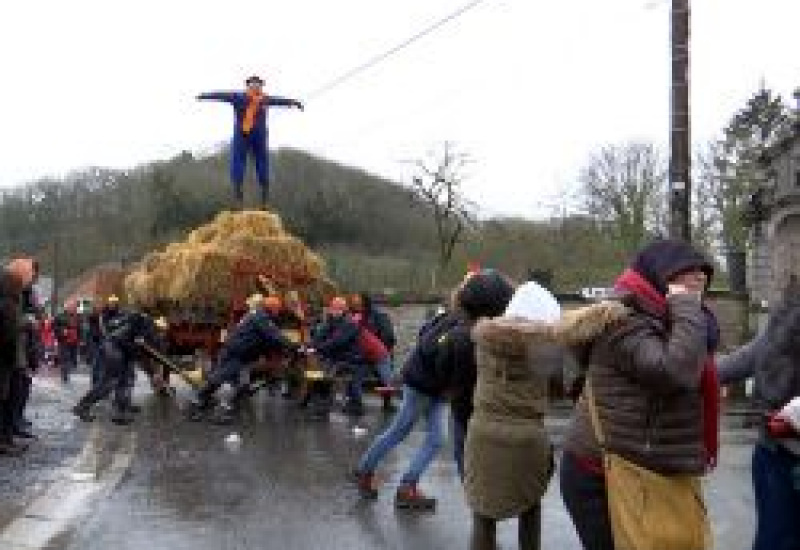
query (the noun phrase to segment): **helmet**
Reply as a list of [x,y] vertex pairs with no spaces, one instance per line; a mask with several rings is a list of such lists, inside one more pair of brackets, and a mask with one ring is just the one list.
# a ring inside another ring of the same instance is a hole
[[263,299],[263,304],[265,308],[271,313],[276,313],[280,311],[283,306],[282,301],[279,296],[275,295],[269,295]]
[[340,296],[334,296],[330,301],[328,307],[330,311],[339,312],[343,312],[347,311],[348,307],[347,301],[344,297]]
[[7,270],[13,275],[17,282],[23,289],[32,285],[37,279],[39,268],[38,263],[36,260],[29,258],[15,258],[10,261],[7,266]]
[[262,305],[264,301],[263,294],[257,293],[248,297],[245,301],[246,304],[249,309],[254,309]]
[[120,301],[118,296],[117,296],[113,294],[107,297],[106,302],[109,305],[117,305]]
[[161,330],[167,330],[169,324],[167,320],[164,316],[158,316],[160,317],[156,318],[154,322],[157,328]]

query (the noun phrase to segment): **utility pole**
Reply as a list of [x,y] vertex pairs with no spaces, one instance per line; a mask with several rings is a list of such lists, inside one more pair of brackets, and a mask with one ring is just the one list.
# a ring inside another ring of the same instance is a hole
[[671,125],[669,179],[669,206],[670,214],[669,231],[671,237],[688,241],[691,239],[690,224],[691,170],[691,151],[689,81],[690,51],[689,45],[690,29],[690,0],[671,0]]

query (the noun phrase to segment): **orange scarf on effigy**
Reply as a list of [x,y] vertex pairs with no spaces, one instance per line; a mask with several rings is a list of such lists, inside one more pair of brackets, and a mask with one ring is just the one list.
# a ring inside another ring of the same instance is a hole
[[242,130],[244,134],[249,134],[254,127],[258,110],[264,98],[264,94],[257,92],[248,92],[247,95],[248,102],[243,119],[242,126]]

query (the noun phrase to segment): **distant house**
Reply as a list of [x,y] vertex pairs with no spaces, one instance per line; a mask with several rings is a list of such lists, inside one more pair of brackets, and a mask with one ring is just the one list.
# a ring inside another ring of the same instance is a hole
[[757,303],[769,303],[777,299],[792,277],[800,277],[800,122],[797,122],[787,137],[767,149],[762,156],[761,161],[767,179],[752,199],[750,208],[753,244],[750,256],[748,277],[751,296]]

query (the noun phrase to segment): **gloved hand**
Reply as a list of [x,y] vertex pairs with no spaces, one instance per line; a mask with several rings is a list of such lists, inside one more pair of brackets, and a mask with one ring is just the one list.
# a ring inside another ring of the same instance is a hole
[[299,109],[299,110],[304,111],[304,107],[303,103],[299,101],[295,101],[294,106]]
[[800,396],[793,399],[778,412],[776,416],[788,422],[796,433],[800,435]]

